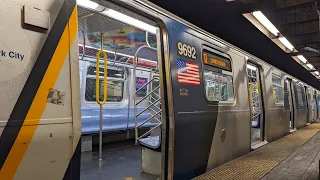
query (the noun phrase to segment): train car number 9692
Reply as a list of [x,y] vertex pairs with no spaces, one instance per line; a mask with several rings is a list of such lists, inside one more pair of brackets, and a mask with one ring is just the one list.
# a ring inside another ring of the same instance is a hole
[[178,54],[179,56],[183,56],[189,58],[196,59],[196,48],[193,46],[191,46],[185,43],[183,43],[179,41],[177,43],[177,48]]

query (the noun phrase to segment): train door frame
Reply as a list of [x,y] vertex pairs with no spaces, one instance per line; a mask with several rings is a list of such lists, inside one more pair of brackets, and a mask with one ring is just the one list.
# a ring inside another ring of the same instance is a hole
[[[310,124],[312,120],[311,121],[312,117],[311,119],[312,114],[311,99],[310,95],[311,96],[309,89],[309,88],[308,86],[304,86],[305,94],[306,101],[307,115],[307,124]],[[311,110],[311,114],[310,112]]]
[[[258,145],[263,142],[264,142],[265,138],[266,127],[265,126],[266,122],[265,121],[265,112],[263,88],[262,81],[262,76],[261,71],[262,73],[262,67],[258,64],[254,62],[248,60],[246,64],[246,72],[247,80],[248,92],[248,96],[250,112],[250,124],[251,128],[250,135],[251,148],[252,148],[257,145]],[[259,120],[260,124],[260,128],[259,126],[260,132],[260,136],[258,141],[254,142],[253,141],[253,133],[252,135],[253,130],[252,123],[252,119],[254,118],[254,114],[251,99],[251,94],[249,80],[248,69],[248,65],[251,66],[255,67],[258,71],[258,73],[255,73],[259,76],[256,78],[258,81],[259,100],[260,108],[259,106],[260,112]]]
[[160,18],[150,14],[146,9],[142,10],[140,4],[129,4],[122,2],[116,2],[112,0],[108,0],[107,2],[116,4],[133,12],[141,15],[155,22],[158,26],[160,32],[156,34],[157,38],[158,59],[162,59],[158,63],[159,70],[160,84],[160,93],[163,98],[161,98],[162,110],[162,115],[161,140],[161,153],[162,151],[161,160],[161,166],[160,179],[171,179],[173,174],[173,159],[174,141],[173,132],[174,130],[173,123],[169,123],[169,119],[174,122],[174,108],[172,99],[172,87],[170,66],[169,49],[169,41],[168,32],[165,24]]
[[173,117],[174,109],[172,99],[172,87],[170,71],[169,45],[168,36],[168,32],[166,28],[165,24],[160,18],[155,15],[153,15],[148,11],[147,7],[142,8],[140,4],[132,2],[122,2],[111,0],[106,0],[97,4],[107,7],[120,7],[125,10],[134,13],[138,14],[156,23],[158,30],[156,34],[157,42],[157,49],[158,63],[160,82],[160,93],[162,97],[160,101],[162,105],[162,110],[161,143],[161,166],[160,179],[165,179],[170,178],[171,174],[174,174],[169,169],[173,167],[170,156],[170,151],[173,151],[173,147],[168,147],[171,145],[173,146],[173,141],[169,139],[169,137],[174,128],[170,126],[169,119],[174,122],[174,115]]
[[[286,76],[285,81],[284,91],[287,90],[288,92],[288,100],[290,113],[289,124],[289,131],[293,131],[295,129],[294,116],[294,107],[295,107],[293,99],[294,95],[293,94],[292,83],[292,79],[288,77],[287,78]],[[287,89],[285,89],[286,86]],[[285,99],[284,102],[285,104]]]
[[320,119],[320,115],[319,108],[320,107],[319,100],[319,96],[320,96],[319,92],[316,93],[317,107],[317,120],[319,120]]
[[318,110],[317,95],[317,91],[315,90],[313,90],[314,95],[313,93],[314,103],[313,102],[314,107],[314,112],[315,110],[314,115],[314,119],[312,120],[317,121],[318,119]]

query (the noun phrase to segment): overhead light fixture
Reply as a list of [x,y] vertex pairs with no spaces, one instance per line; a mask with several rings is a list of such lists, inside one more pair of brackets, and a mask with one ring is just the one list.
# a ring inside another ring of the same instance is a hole
[[306,58],[302,55],[298,55],[297,57],[301,62],[306,63],[307,63],[307,62]]
[[[92,9],[100,11],[104,10],[102,13],[112,18],[123,22],[149,32],[155,34],[156,34],[156,27],[148,24],[139,20],[126,15],[112,9],[108,9],[92,1],[88,0],[77,0],[77,4],[83,7]],[[102,8],[99,8],[100,7]]]
[[97,9],[100,5],[92,1],[88,0],[77,0],[77,5],[81,5],[80,6],[92,9]]
[[306,65],[310,70],[314,69],[313,65],[309,63],[310,64],[306,64]]
[[319,71],[315,71],[314,73],[318,76],[319,75]]
[[284,37],[281,37],[277,39],[279,40],[279,41],[291,51],[294,51],[294,48],[292,44]]
[[106,9],[106,10],[102,12],[104,14],[110,17],[115,19],[126,23],[139,28],[143,30],[147,31],[151,33],[156,34],[156,27],[148,24],[146,23],[131,17],[121,13],[112,9]]
[[278,29],[273,25],[261,11],[256,11],[252,13],[252,14],[263,26],[275,36],[278,36],[279,32],[280,33]]
[[255,71],[257,70],[257,68],[249,64],[247,64],[247,68]]

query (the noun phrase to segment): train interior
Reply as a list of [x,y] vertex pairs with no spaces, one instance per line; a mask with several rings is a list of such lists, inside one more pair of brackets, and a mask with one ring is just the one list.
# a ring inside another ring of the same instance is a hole
[[256,65],[248,62],[247,66],[248,82],[249,92],[251,116],[251,126],[252,124],[251,131],[251,145],[254,146],[259,143],[263,142],[264,120],[263,111],[264,109],[262,105],[262,99],[260,77],[259,67]]
[[[96,7],[102,11],[91,10],[80,4],[78,8],[78,29],[81,97],[82,125],[82,146],[81,169],[81,179],[102,179],[158,179],[161,171],[161,142],[162,114],[161,79],[159,72],[159,53],[157,48],[159,44],[158,35],[159,31],[154,22],[135,13],[113,4]],[[99,142],[100,122],[102,131],[102,161],[100,161]],[[104,58],[103,53],[97,54],[101,50],[106,53]],[[96,59],[99,59],[99,69],[97,66]],[[103,102],[106,95],[106,103]],[[99,98],[100,104],[96,103]],[[99,117],[100,110],[102,119]]]
[[294,120],[294,104],[292,96],[293,97],[294,97],[292,89],[292,80],[289,78],[288,77],[285,81],[284,86],[284,105],[285,109],[290,111],[290,117],[289,126],[290,132],[291,132],[295,131]]

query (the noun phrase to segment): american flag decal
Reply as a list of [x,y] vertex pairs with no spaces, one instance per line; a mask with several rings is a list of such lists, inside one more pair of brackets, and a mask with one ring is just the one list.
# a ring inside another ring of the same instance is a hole
[[178,81],[181,84],[188,84],[198,86],[200,85],[199,66],[200,65],[193,63],[187,62],[183,60],[177,60]]

